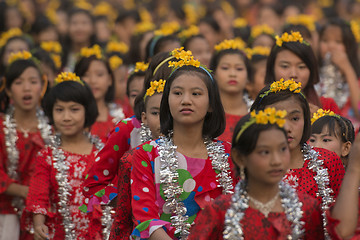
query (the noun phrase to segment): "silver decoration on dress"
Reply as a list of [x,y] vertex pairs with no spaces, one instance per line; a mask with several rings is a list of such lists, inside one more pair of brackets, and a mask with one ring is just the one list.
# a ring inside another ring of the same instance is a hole
[[140,137],[141,143],[144,143],[148,141],[152,140],[152,133],[149,127],[147,126],[143,123],[141,123],[140,133]]
[[[5,145],[8,159],[7,164],[7,173],[10,178],[14,180],[19,180],[18,170],[19,156],[19,151],[16,146],[16,143],[18,139],[16,128],[16,122],[14,118],[14,107],[10,105],[5,116],[4,123]],[[36,116],[38,120],[37,128],[39,129],[41,136],[45,144],[46,145],[50,144],[50,139],[52,131],[51,132],[51,127],[48,123],[48,121],[43,112],[39,107],[36,111]],[[13,197],[12,205],[17,213],[21,216],[24,206],[24,199],[20,197]]]
[[108,240],[110,235],[111,229],[112,223],[113,225],[113,221],[112,217],[115,212],[111,206],[105,206],[104,208],[103,206],[102,213],[101,222],[103,227],[102,234],[104,240]]
[[317,89],[320,96],[323,96],[328,98],[332,98],[336,102],[340,109],[345,105],[348,100],[350,92],[349,87],[345,80],[340,71],[331,61],[331,53],[327,53],[325,56],[323,65],[320,69],[320,81],[319,85]]
[[[181,239],[187,239],[191,225],[188,221],[188,217],[186,214],[187,210],[183,202],[179,198],[183,191],[183,189],[179,186],[178,179],[179,176],[177,171],[178,167],[178,160],[176,154],[177,146],[174,145],[172,138],[172,132],[167,137],[161,136],[158,143],[158,149],[160,160],[160,183],[163,184],[163,191],[166,199],[164,206],[172,211],[171,224],[175,229],[175,234],[179,234]],[[232,182],[229,171],[229,164],[227,161],[228,157],[225,153],[223,146],[219,143],[215,143],[210,140],[205,140],[205,144],[210,158],[212,162],[213,169],[221,172],[217,175],[219,186],[223,188],[223,193],[231,193],[232,186]]]
[[246,91],[243,95],[243,98],[246,104],[248,111],[249,112],[254,101],[255,100],[252,100],[249,96],[247,92]]
[[267,218],[269,214],[275,205],[277,198],[278,200],[279,194],[276,194],[271,200],[266,203],[263,203],[257,200],[249,195],[248,196],[249,199],[262,214]]
[[[68,203],[71,195],[71,186],[69,182],[68,175],[68,171],[71,165],[67,161],[63,151],[60,147],[61,143],[60,135],[58,134],[52,138],[52,144],[51,144],[54,167],[57,171],[55,177],[57,181],[58,185],[58,192],[59,202],[57,203],[59,207],[58,211],[64,219],[62,224],[64,228],[65,235],[64,240],[76,240],[75,224],[73,223],[70,210],[70,207]],[[94,144],[99,151],[104,145],[99,139],[98,137],[93,136],[89,133],[84,133],[89,139],[92,144]],[[107,220],[109,218],[107,215],[103,218]],[[107,229],[109,227],[106,225]],[[109,224],[109,222],[106,223]]]
[[[230,206],[226,213],[224,225],[223,238],[227,240],[231,240],[244,239],[244,233],[241,225],[241,221],[245,215],[245,211],[249,206],[249,197],[246,190],[247,185],[246,181],[241,180],[235,187],[235,192],[230,200],[232,201]],[[302,209],[302,204],[299,200],[296,191],[287,184],[283,182],[279,182],[279,194],[281,198],[281,203],[288,221],[291,223],[292,230],[291,235],[287,235],[287,239],[300,239],[304,233],[303,227],[304,223],[301,220],[303,214]]]
[[331,239],[328,233],[326,228],[327,224],[326,210],[330,209],[330,205],[335,201],[332,195],[333,191],[329,186],[330,183],[328,171],[327,169],[323,167],[324,162],[322,159],[318,159],[319,153],[314,150],[310,145],[304,144],[302,148],[303,155],[305,160],[310,160],[308,166],[309,169],[316,173],[314,180],[316,181],[318,188],[317,197],[321,196],[321,207],[322,211],[323,223],[324,233],[325,239]]
[[125,118],[125,115],[123,111],[122,107],[121,107],[115,103],[108,103],[109,113],[112,118],[113,116],[112,122],[116,124]]

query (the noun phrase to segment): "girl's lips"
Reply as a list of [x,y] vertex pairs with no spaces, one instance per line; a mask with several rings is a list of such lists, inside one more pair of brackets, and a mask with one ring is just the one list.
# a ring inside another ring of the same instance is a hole
[[188,108],[183,108],[185,109],[181,109],[180,112],[183,114],[189,114],[193,112],[193,110]]
[[283,175],[284,171],[281,169],[275,169],[268,172],[271,176],[278,176]]
[[227,82],[229,83],[227,84],[232,85],[236,85],[237,83],[238,82],[234,80],[231,80]]

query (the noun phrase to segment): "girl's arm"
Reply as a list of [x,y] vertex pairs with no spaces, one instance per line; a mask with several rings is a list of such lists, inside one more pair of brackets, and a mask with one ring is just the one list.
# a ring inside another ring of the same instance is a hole
[[27,186],[16,183],[11,183],[5,191],[5,195],[6,194],[13,196],[16,196],[24,198],[26,198],[29,190],[29,187]]
[[45,216],[41,214],[36,214],[33,216],[34,230],[34,239],[37,240],[43,240],[48,239],[48,228],[45,224]]
[[163,230],[165,229],[160,228],[156,230],[151,234],[151,235],[149,239],[150,240],[172,240],[171,236],[170,238],[169,235]]
[[358,190],[360,179],[360,137],[358,136],[355,141],[351,151],[348,167],[341,186],[340,191],[335,204],[332,210],[331,214],[333,218],[340,220],[340,222],[335,228],[340,237],[347,238],[352,236],[356,228],[358,221],[358,211],[359,203],[358,199],[359,195],[359,188]]

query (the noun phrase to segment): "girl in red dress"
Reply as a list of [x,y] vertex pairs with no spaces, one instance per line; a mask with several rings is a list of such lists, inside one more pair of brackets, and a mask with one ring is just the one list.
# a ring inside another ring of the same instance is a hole
[[[78,209],[85,198],[82,193],[82,184],[84,180],[87,164],[92,161],[96,153],[103,145],[101,141],[86,131],[95,121],[98,114],[96,102],[89,87],[73,73],[61,73],[55,81],[55,85],[47,95],[45,109],[46,113],[57,132],[50,146],[42,150],[37,157],[35,172],[31,180],[28,198],[26,205],[26,211],[27,215],[24,220],[29,229],[33,226],[34,239],[103,239],[107,236],[101,236],[101,224],[92,224],[92,218]],[[111,216],[104,215],[103,227],[111,227]],[[90,227],[94,231],[89,231]]]
[[[0,116],[0,204],[0,236],[9,239],[19,239],[19,218],[24,207],[24,202],[27,197],[29,189],[30,179],[34,173],[36,160],[36,154],[43,148],[45,144],[50,142],[51,129],[44,114],[39,105],[42,94],[42,90],[46,89],[45,81],[39,67],[29,52],[24,51],[10,56],[11,63],[9,65],[5,74],[5,79],[1,88],[7,95],[5,102],[11,101],[11,105],[7,106],[6,114]],[[22,226],[22,239],[26,235]]]
[[80,52],[81,57],[76,64],[74,72],[90,86],[97,103],[97,107],[99,111],[99,115],[91,130],[92,134],[99,136],[102,141],[105,142],[110,132],[117,123],[125,117],[122,108],[113,102],[114,98],[114,79],[113,74],[108,62],[103,55],[101,48],[97,45],[95,45],[91,48],[82,48]]
[[223,193],[230,193],[233,187],[232,165],[228,158],[230,147],[229,143],[213,139],[222,133],[225,127],[225,121],[224,112],[213,76],[194,59],[190,52],[181,52],[174,49],[173,54],[179,62],[170,61],[168,66],[173,66],[172,73],[166,83],[161,104],[160,125],[163,136],[156,140],[147,142],[137,147],[132,160],[133,168],[131,174],[132,211],[136,226],[132,234],[132,238],[167,239],[187,238],[190,227],[205,204]]
[[235,125],[239,121],[241,117],[247,114],[252,102],[245,91],[245,88],[251,74],[250,64],[246,54],[242,51],[245,47],[245,43],[238,39],[234,40],[226,40],[215,46],[215,52],[210,63],[210,68],[214,71],[216,80],[219,87],[221,100],[224,107],[226,120],[226,127],[224,133],[218,138],[221,140],[231,142],[231,139]]
[[[304,41],[300,33],[298,32],[293,32],[291,33],[285,33],[281,36],[277,36],[277,41],[268,58],[265,80],[265,84],[270,84],[282,78],[287,79],[292,79],[297,82],[301,82],[301,88],[309,103],[311,113],[315,113],[319,107],[326,110],[330,110],[338,114],[341,112],[333,99],[318,96],[314,86],[319,82],[319,71],[314,53],[310,45]],[[294,40],[289,41],[289,38],[293,38]]]
[[[259,94],[254,103],[252,109],[261,110],[267,107],[274,107],[277,109],[287,111],[287,121],[284,127],[287,132],[289,145],[291,156],[290,169],[283,179],[300,193],[307,193],[321,202],[322,209],[326,210],[333,204],[339,192],[340,187],[345,171],[342,163],[339,157],[334,153],[324,149],[318,148],[312,148],[306,143],[310,136],[311,131],[310,110],[309,105],[304,95],[301,91],[301,84],[291,80],[285,81],[281,79],[264,88]],[[323,215],[325,221],[325,211]]]

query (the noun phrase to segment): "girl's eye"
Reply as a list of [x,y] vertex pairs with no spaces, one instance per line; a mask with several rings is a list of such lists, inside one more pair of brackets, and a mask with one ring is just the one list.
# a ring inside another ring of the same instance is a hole
[[243,71],[245,69],[243,68],[237,68],[237,71]]
[[326,138],[325,139],[324,137],[323,142],[328,143],[326,142],[331,142],[333,140]]
[[157,116],[161,113],[160,112],[154,111],[150,113],[152,114],[151,115]]
[[225,66],[221,67],[222,70],[228,70],[228,67],[223,67]]
[[265,155],[269,154],[269,151],[267,150],[263,150],[259,151],[259,154],[264,156]]
[[174,91],[173,94],[176,95],[181,95],[181,92],[179,91]]
[[315,141],[315,139],[311,138],[310,137],[309,142],[314,143]]
[[78,108],[72,108],[71,110],[74,112],[78,111],[80,109]]
[[60,108],[55,108],[56,113],[57,112],[60,112],[64,110]]
[[193,94],[194,96],[198,96],[202,94],[198,92],[194,92]]
[[294,117],[290,119],[293,121],[299,121],[300,118],[298,117]]
[[281,68],[285,69],[289,67],[288,65],[280,65]]
[[300,65],[299,68],[302,69],[307,69],[307,66],[305,65]]

